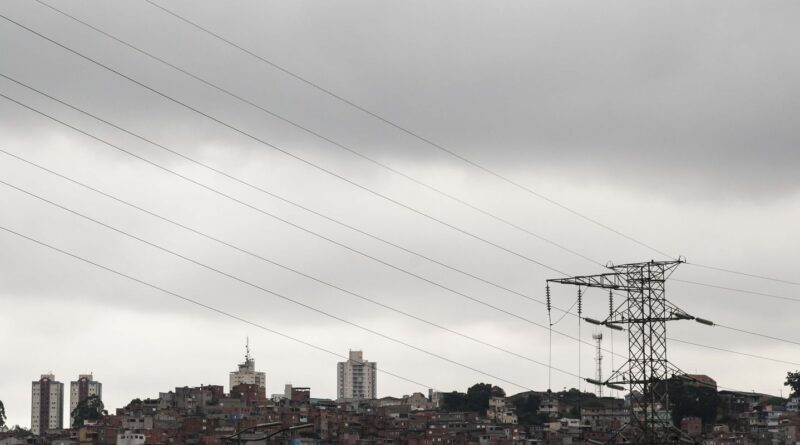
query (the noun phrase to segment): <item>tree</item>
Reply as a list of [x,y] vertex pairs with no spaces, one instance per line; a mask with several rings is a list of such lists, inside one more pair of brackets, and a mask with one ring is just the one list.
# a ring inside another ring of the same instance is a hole
[[668,384],[668,389],[669,399],[672,406],[672,418],[675,425],[679,426],[682,418],[687,417],[700,417],[705,425],[716,421],[717,414],[720,403],[720,398],[715,388],[704,386],[700,386],[683,380],[675,379],[671,379]]
[[12,436],[19,439],[23,439],[25,438],[33,435],[31,431],[30,430],[23,427],[18,426],[20,425],[15,425],[11,430]]
[[72,428],[78,428],[83,426],[86,420],[101,420],[107,413],[104,409],[104,404],[98,396],[92,395],[79,402],[76,407],[72,412],[73,421]]
[[488,409],[489,403],[489,399],[493,397],[505,397],[505,392],[502,388],[486,383],[477,383],[469,388],[466,393],[454,392],[443,394],[442,403],[445,410],[452,411],[475,411],[484,412]]
[[786,382],[785,380],[784,386],[788,386],[791,388],[792,392],[791,396],[800,396],[800,370],[795,372],[787,372]]
[[452,392],[443,394],[442,399],[442,405],[445,410],[453,412],[462,411],[466,410],[467,395],[459,392],[454,391]]
[[542,399],[538,396],[533,394],[528,394],[521,397],[518,396],[513,403],[517,413],[519,424],[525,426],[543,424],[543,419],[547,420],[547,415],[542,416],[538,413]]
[[4,405],[2,401],[0,401],[0,429],[4,428],[5,426],[5,422],[7,418],[5,412],[5,410]]
[[488,408],[490,398],[495,397],[504,397],[505,393],[502,388],[486,383],[478,383],[469,388],[467,392],[466,408],[471,411],[485,412]]

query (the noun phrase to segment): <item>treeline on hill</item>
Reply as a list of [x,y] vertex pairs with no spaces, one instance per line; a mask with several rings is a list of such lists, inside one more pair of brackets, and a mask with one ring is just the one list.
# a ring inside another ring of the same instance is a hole
[[[442,395],[442,408],[450,412],[464,411],[473,411],[485,414],[489,407],[489,400],[493,397],[505,397],[505,392],[502,388],[486,383],[479,383],[470,387],[466,393],[453,391]],[[523,426],[540,425],[550,420],[546,413],[539,413],[543,393],[531,392],[524,392],[507,398],[508,406],[514,408],[518,418],[518,423]],[[559,406],[564,409],[563,415],[578,416],[578,407],[603,406],[594,394],[579,391],[575,388],[551,395],[559,400]]]
[[[674,378],[668,382],[668,391],[673,421],[678,428],[683,417],[700,417],[704,424],[714,423],[726,415],[720,408],[721,400],[715,388],[699,385],[691,381]],[[489,400],[493,397],[505,397],[505,391],[501,388],[488,383],[479,383],[470,387],[465,393],[455,391],[442,394],[442,408],[450,412],[464,411],[473,411],[485,414],[489,407]],[[542,397],[547,397],[548,393],[532,392],[523,392],[507,398],[507,405],[514,408],[518,418],[518,423],[523,426],[540,425],[551,420],[545,413],[539,413]],[[559,417],[565,416],[575,418],[580,417],[580,408],[605,407],[608,401],[598,398],[593,393],[583,392],[573,388],[568,390],[550,394],[559,401]],[[800,373],[789,375],[791,382],[800,385]]]
[[449,411],[476,411],[484,413],[488,410],[490,397],[505,397],[505,392],[502,388],[486,383],[477,383],[469,388],[466,393],[461,393],[455,391],[443,394],[442,403],[444,408]]

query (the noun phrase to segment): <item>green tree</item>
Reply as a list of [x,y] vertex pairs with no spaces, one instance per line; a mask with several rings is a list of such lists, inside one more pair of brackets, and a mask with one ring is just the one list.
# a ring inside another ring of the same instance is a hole
[[[538,412],[542,401],[538,395],[528,394],[524,396],[516,398],[513,403],[517,413],[519,425],[527,426],[542,424],[543,422],[542,416]],[[546,420],[546,415],[544,417]]]
[[488,409],[489,403],[489,399],[493,397],[504,397],[505,393],[502,388],[486,383],[479,383],[474,385],[467,390],[467,395],[466,406],[467,410],[474,411],[484,412]]
[[466,394],[454,391],[452,392],[443,394],[442,401],[443,408],[448,411],[454,412],[459,411],[466,411],[467,396]]
[[700,417],[705,425],[716,421],[717,414],[720,404],[720,398],[715,388],[703,386],[677,379],[671,379],[668,384],[668,389],[669,399],[672,406],[672,417],[675,425],[679,426],[682,418],[687,417]]
[[72,412],[73,421],[72,428],[78,428],[82,426],[86,420],[101,420],[107,413],[104,409],[104,404],[98,396],[92,395],[79,402],[76,407]]
[[0,429],[1,429],[5,426],[5,422],[7,418],[5,412],[5,410],[4,405],[2,401],[0,401]]
[[490,397],[505,397],[505,392],[502,388],[486,383],[477,383],[469,388],[466,394],[454,391],[449,393],[443,394],[442,402],[444,410],[453,411],[474,411],[485,412],[488,408]]
[[18,426],[20,425],[15,425],[11,430],[12,435],[16,438],[23,439],[25,438],[33,435],[31,431],[28,429]]
[[790,387],[792,391],[791,396],[800,396],[800,370],[795,372],[787,372],[787,376],[784,385]]

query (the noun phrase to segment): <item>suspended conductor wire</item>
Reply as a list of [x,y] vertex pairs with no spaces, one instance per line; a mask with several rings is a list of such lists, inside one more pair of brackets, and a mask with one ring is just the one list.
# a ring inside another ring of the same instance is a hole
[[[582,418],[582,402],[583,394],[582,390],[583,380],[581,377],[582,373],[581,366],[581,345],[579,340],[578,345],[578,366],[577,370],[578,378],[578,417],[580,425],[579,424],[580,437],[583,438]],[[578,338],[581,339],[582,311],[582,294],[581,287],[578,286],[577,296],[578,328]]]
[[[578,285],[577,298],[578,326],[578,338],[581,339],[582,312],[582,294],[581,287]],[[581,345],[579,340],[578,343],[578,370],[577,375],[578,373],[579,409],[580,414],[581,388],[582,384],[581,373]]]
[[552,329],[551,302],[551,294],[549,284],[548,282],[546,285],[546,305],[548,316],[549,345],[548,362],[548,391],[552,390],[552,335]]
[[[159,169],[182,179],[243,206],[288,225],[309,234],[371,260],[440,288],[464,298],[538,327],[547,328],[543,325],[509,310],[491,304],[465,293],[459,291],[380,259],[304,227],[270,213],[264,210],[195,180],[147,159],[85,131],[1,93],[0,96],[49,119],[74,130],[108,146]],[[576,337],[557,331],[552,331],[571,340],[579,341]]]
[[[202,32],[283,73],[339,101],[376,119],[426,144],[484,172],[512,186],[597,226],[667,258],[675,259],[675,257],[651,245],[639,240],[596,219],[589,216],[512,179],[430,139],[425,137],[414,131],[331,90],[289,69],[230,40],[202,25],[189,19],[174,11],[151,0],[144,0],[150,5]],[[691,263],[687,263],[694,266],[734,274],[800,286],[800,282],[737,271],[720,267]],[[578,253],[572,252],[592,262],[597,262]],[[54,7],[44,4],[52,9]]]
[[[506,225],[527,234],[592,263],[604,267],[601,263],[578,252],[518,225],[504,218],[413,177],[341,143],[331,139],[313,130],[230,91],[187,70],[173,64],[122,39],[41,0],[34,0],[39,4],[135,51],[143,55],[223,93],[235,99],[286,123],[295,127],[365,160],[430,190],[453,201],[473,209]],[[800,283],[710,266],[698,264],[686,263],[698,267],[768,280],[789,284],[800,285]],[[739,289],[727,289],[738,292],[749,292]],[[765,295],[777,298],[784,298],[779,296]],[[705,283],[693,283],[701,286]],[[787,300],[798,300],[786,297]],[[764,295],[759,293],[753,292],[758,295]]]
[[0,147],[0,152],[21,162],[25,163],[83,188],[175,226],[264,262],[281,268],[308,279],[350,295],[375,305],[389,310],[409,318],[419,321],[477,343],[542,366],[549,366],[537,360],[471,336],[396,308],[389,305],[349,290],[280,263],[212,236],[200,231],[114,196],[88,185],[7,151]]
[[372,189],[289,151],[196,108],[104,64],[34,30],[12,19],[0,14],[1,18],[73,54],[174,103],[265,146],[275,150],[297,161],[357,188],[367,193],[403,208],[422,217],[488,245],[503,251],[511,255],[559,274],[567,276],[565,272],[537,260],[529,256],[506,247],[442,220]]
[[[557,325],[559,322],[563,320],[568,313],[572,313],[568,311],[571,311],[578,303],[578,299],[576,299],[573,303],[568,309],[567,312],[562,313],[562,314],[559,318],[559,319],[554,322],[551,323],[551,326]],[[580,317],[579,320],[580,322]]]
[[172,250],[102,222],[43,197],[4,181],[0,179],[0,183],[10,188],[34,198],[114,232],[197,266],[260,291],[332,319],[359,329],[370,334],[449,363],[523,389],[533,391],[533,389],[521,384],[502,378],[428,350],[338,316],[290,297],[209,265]]
[[[143,280],[95,262],[68,251],[59,248],[21,233],[0,225],[0,229],[18,237],[19,237],[82,262],[158,291],[231,319],[235,320],[282,337],[303,345],[329,354],[344,359],[348,359],[348,357],[312,343],[267,327],[234,314],[158,286]],[[413,384],[428,388],[435,388],[433,386],[410,379],[396,373],[389,371],[384,368],[375,368],[379,372]]]
[[526,186],[505,176],[431,140],[372,111],[326,88],[275,63],[270,60],[251,51],[194,22],[151,0],[144,0],[148,3],[174,17],[257,59],[278,70],[344,103],[422,142],[464,162],[521,190],[609,231],[667,258],[673,258],[672,256],[660,250],[573,209]]
[[[247,133],[245,133],[217,119],[174,99],[135,80],[92,59],[45,36],[39,33],[4,16],[0,15],[1,17],[14,24],[44,39],[73,53],[114,73],[164,97],[204,116],[230,128],[267,145],[280,151],[282,150],[264,141],[262,141]],[[562,275],[566,275],[565,273],[557,270],[549,266],[522,255],[523,258],[562,274]],[[497,245],[496,247],[518,256],[522,256],[521,255]],[[533,300],[533,299],[520,293],[510,290],[512,292],[516,294]],[[491,241],[486,240],[482,238],[476,238],[493,245]],[[443,222],[434,218],[437,221],[449,226],[448,223]],[[308,163],[311,165],[321,170],[321,167]],[[481,279],[481,278],[470,275],[485,282],[487,281]],[[466,231],[469,236],[475,236]],[[422,215],[429,218],[433,218],[424,214]],[[453,227],[454,230],[460,230],[456,227]],[[398,205],[405,206],[401,203],[398,203]],[[290,154],[286,153],[290,156],[295,157]],[[343,180],[348,181],[347,179],[342,178]],[[7,78],[9,76],[2,76]],[[9,80],[16,81],[9,78]],[[445,265],[444,265],[444,267],[450,267]],[[439,264],[443,264],[438,262],[437,262]],[[506,288],[502,288],[507,290]]]
[[800,286],[800,282],[794,281],[762,275],[749,273],[713,266],[694,263],[687,262],[688,265],[696,267],[701,268],[723,272],[731,274],[749,277],[754,278],[786,284]]
[[287,118],[271,110],[235,93],[171,63],[117,37],[41,0],[34,0],[42,5],[131,49],[147,57],[171,68],[216,90],[305,132],[312,135],[375,165],[462,205],[470,208],[515,229],[594,264],[603,267],[602,263],[580,253],[504,218],[418,179],[364,154],[349,146],[329,138],[320,133]]
[[[49,41],[90,61],[134,82],[134,83],[138,83],[136,81],[129,78],[113,70],[81,54],[62,45],[57,42],[38,33],[4,16],[0,15],[3,18],[33,33]],[[778,339],[774,337],[767,337],[770,338]],[[201,111],[200,114],[204,114]],[[144,86],[146,88],[150,87]],[[152,91],[156,92],[155,90]]]
[[[0,77],[6,79],[63,105],[71,109],[105,124],[194,164],[280,201],[334,223],[387,245],[481,282],[523,298],[544,305],[543,301],[526,294],[504,286],[477,275],[463,270],[403,246],[344,222],[326,215],[311,208],[298,203],[278,194],[228,173],[215,167],[163,145],[71,104],[46,92],[29,85],[1,72]],[[3,97],[83,134],[94,138],[94,136],[28,106],[5,95],[0,94]],[[562,312],[569,312],[569,315],[577,315],[554,305],[552,308]],[[139,158],[147,162],[153,164],[152,162]]]

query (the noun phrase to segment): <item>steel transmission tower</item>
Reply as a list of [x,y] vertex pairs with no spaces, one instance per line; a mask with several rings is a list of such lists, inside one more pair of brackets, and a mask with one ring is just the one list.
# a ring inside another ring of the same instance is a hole
[[[683,372],[667,361],[666,322],[677,320],[692,320],[711,325],[709,321],[693,317],[665,299],[665,281],[683,259],[673,261],[655,261],[608,266],[611,272],[595,275],[546,280],[548,284],[555,283],[610,289],[610,315],[603,321],[585,318],[587,322],[623,331],[622,325],[628,325],[629,360],[605,380],[585,379],[590,383],[605,385],[623,391],[626,384],[630,391],[630,423],[618,433],[614,440],[638,444],[659,445],[689,439],[672,425],[668,395],[667,381],[672,377],[685,376]],[[613,306],[613,291],[625,292],[625,299],[618,307]]]

